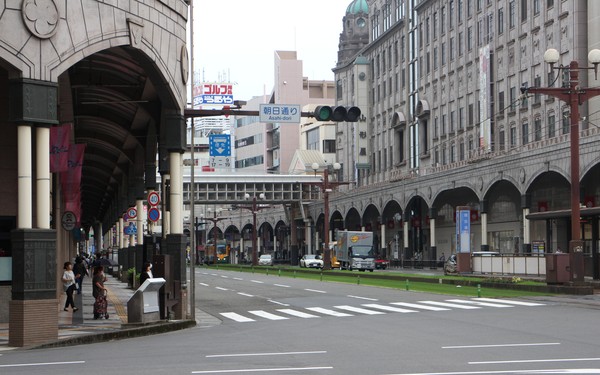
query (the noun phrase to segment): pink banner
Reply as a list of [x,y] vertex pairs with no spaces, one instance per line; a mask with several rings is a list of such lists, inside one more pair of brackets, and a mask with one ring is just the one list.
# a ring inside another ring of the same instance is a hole
[[70,146],[68,155],[68,168],[66,172],[61,173],[61,183],[63,195],[63,200],[67,211],[72,211],[76,216],[79,224],[81,217],[81,198],[80,189],[82,170],[85,148],[85,144],[74,144]]
[[65,124],[60,126],[50,127],[50,173],[61,172],[65,172],[68,168],[68,161],[69,143],[71,128],[71,124]]

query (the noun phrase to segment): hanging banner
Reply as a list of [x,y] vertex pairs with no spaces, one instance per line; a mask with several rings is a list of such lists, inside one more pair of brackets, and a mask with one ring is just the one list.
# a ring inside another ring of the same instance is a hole
[[65,172],[68,168],[68,158],[70,133],[71,129],[71,124],[64,124],[66,125],[56,126],[50,128],[50,173]]

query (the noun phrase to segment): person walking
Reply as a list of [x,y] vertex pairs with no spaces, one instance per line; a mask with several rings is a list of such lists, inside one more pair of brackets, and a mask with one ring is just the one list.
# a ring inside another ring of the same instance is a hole
[[74,268],[73,266],[73,271],[76,276],[77,292],[77,294],[82,294],[82,283],[85,276],[89,276],[86,265],[85,264],[82,257],[81,258],[80,256],[76,258]]
[[104,284],[106,280],[106,277],[104,273],[104,267],[100,265],[94,268],[92,280],[93,285],[92,292],[93,296],[95,299],[93,310],[94,319],[98,319],[103,316],[108,319],[107,305],[106,288]]
[[78,310],[74,303],[73,297],[73,293],[76,287],[76,282],[75,284],[76,276],[73,271],[73,264],[70,262],[64,262],[64,272],[62,278],[64,288],[67,296],[65,304],[64,311],[68,311],[68,307],[71,306],[74,313]]

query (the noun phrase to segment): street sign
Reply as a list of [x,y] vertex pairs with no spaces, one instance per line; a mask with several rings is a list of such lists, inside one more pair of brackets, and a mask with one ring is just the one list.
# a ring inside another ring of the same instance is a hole
[[160,216],[160,211],[155,207],[153,207],[148,210],[148,215],[147,213],[148,220],[153,221],[151,222],[156,222],[159,220]]
[[289,105],[267,104],[260,104],[259,112],[260,122],[294,123],[300,123],[301,114],[300,105]]
[[229,134],[217,134],[209,136],[209,152],[210,156],[231,156],[231,139]]
[[130,207],[127,212],[128,218],[133,219],[137,217],[137,209],[133,207]]
[[160,202],[160,197],[158,193],[154,191],[148,194],[148,198],[147,199],[148,203],[152,206],[157,206]]
[[124,227],[124,234],[127,235],[133,235],[137,234],[137,228],[135,224],[136,223],[131,222],[127,225],[129,226]]
[[231,168],[231,160],[232,158],[228,156],[211,156],[209,159],[209,167],[214,168]]

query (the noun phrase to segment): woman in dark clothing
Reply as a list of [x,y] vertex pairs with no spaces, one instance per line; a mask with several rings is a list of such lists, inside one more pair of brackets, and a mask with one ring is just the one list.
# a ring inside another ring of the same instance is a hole
[[77,257],[75,261],[75,264],[73,268],[73,271],[76,276],[77,291],[77,295],[82,293],[82,285],[83,279],[85,276],[89,276],[86,266],[83,261],[82,257]]
[[104,282],[106,281],[106,277],[103,271],[104,270],[103,266],[98,266],[94,268],[92,283],[93,281],[93,297],[96,298],[102,294],[103,294],[106,289],[104,286]]
[[140,285],[143,284],[146,279],[153,278],[152,271],[151,272],[152,266],[152,264],[150,263],[145,263],[144,266],[144,268],[140,276]]

